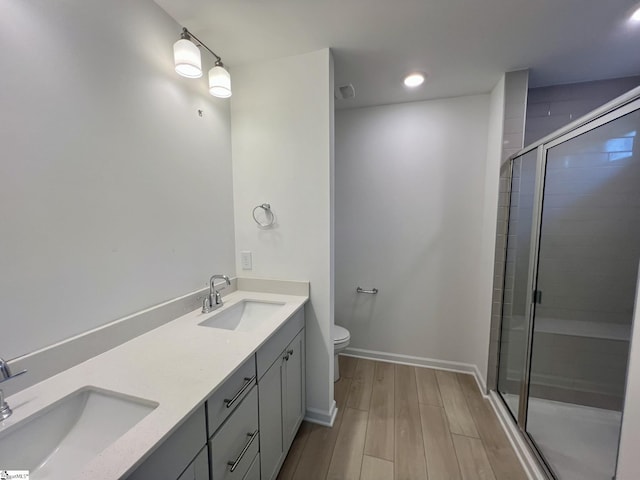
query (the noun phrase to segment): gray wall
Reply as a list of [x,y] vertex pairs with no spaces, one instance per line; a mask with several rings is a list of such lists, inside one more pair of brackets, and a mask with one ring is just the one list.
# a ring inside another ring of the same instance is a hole
[[640,85],[640,76],[632,76],[623,78],[535,88],[530,89],[528,93],[525,139],[525,146],[529,145],[560,128],[577,119],[628,91]]
[[158,303],[203,287],[212,272],[235,274],[229,103],[209,96],[204,79],[190,80],[177,76],[173,70],[172,45],[178,38],[180,27],[151,0],[125,1],[72,0],[61,2],[28,0],[0,3],[0,50],[4,68],[0,80],[0,142],[3,151],[0,163],[0,302],[2,306],[0,356],[14,358]]

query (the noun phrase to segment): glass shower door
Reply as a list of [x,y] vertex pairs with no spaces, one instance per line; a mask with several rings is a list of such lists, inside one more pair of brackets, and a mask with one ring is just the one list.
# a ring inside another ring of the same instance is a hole
[[637,133],[640,129],[640,111],[635,111],[581,134],[569,134],[552,143],[547,150],[536,280],[526,430],[555,475],[561,480],[610,480],[615,474],[638,265],[640,257],[640,153],[637,143]]
[[532,227],[534,212],[534,197],[536,181],[536,165],[537,153],[535,150],[513,160],[512,167],[511,196],[508,224],[507,249],[502,304],[502,317],[499,364],[498,390],[515,419],[518,418],[521,392],[524,374],[529,332],[527,293],[530,280],[529,268],[531,252]]

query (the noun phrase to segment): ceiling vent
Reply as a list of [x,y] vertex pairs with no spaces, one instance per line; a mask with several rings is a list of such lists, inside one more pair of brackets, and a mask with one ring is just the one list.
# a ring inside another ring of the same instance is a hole
[[335,92],[334,94],[336,99],[340,100],[344,100],[351,99],[355,97],[355,90],[352,84],[348,84],[344,85],[335,87]]

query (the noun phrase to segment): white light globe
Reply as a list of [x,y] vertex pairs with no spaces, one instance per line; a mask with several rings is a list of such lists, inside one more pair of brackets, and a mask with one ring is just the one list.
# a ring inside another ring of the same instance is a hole
[[198,78],[202,76],[201,59],[200,49],[192,42],[186,39],[181,39],[174,43],[174,53],[175,71],[180,75],[189,78]]
[[222,65],[216,65],[209,72],[209,91],[211,95],[221,98],[227,98],[232,95],[231,88],[230,74]]

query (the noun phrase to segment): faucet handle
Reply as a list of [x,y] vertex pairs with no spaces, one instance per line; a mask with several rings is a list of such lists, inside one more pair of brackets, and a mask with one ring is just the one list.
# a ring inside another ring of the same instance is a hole
[[6,402],[5,399],[4,394],[2,390],[0,390],[0,421],[2,421],[8,418],[13,414],[12,410]]
[[205,295],[203,299],[202,313],[208,313],[210,312],[211,302],[210,297],[207,295]]

